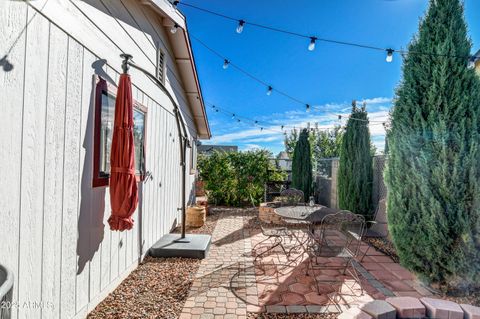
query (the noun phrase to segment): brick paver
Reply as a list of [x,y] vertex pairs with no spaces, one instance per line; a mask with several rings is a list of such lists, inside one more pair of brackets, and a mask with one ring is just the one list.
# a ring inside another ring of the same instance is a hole
[[207,257],[202,261],[191,288],[190,294],[183,307],[181,318],[190,318],[194,315],[212,314],[211,316],[226,318],[245,318],[247,314],[247,303],[258,304],[252,258],[244,254],[246,250],[251,249],[250,244],[244,240],[244,215],[241,210],[233,210],[225,209],[218,221],[212,236],[212,244]]
[[[410,272],[382,253],[371,248],[361,263],[354,263],[361,280],[361,287],[348,275],[343,275],[340,271],[333,269],[316,269],[313,275],[305,276],[309,257],[301,251],[293,251],[288,259],[280,248],[260,257],[254,266],[252,247],[265,238],[261,233],[255,218],[258,214],[254,209],[244,210],[236,208],[224,208],[212,236],[212,244],[207,258],[203,260],[193,282],[189,296],[184,305],[181,318],[246,318],[248,312],[314,313],[319,312],[336,312],[349,308],[361,307],[375,299],[397,296],[424,297],[432,294],[421,285]],[[317,259],[322,263],[326,262],[330,265],[335,265],[340,261],[333,259]],[[287,240],[285,245],[288,250],[296,242]],[[363,242],[360,248],[364,252],[368,246]],[[317,290],[315,278],[321,282]],[[350,316],[362,315],[353,311]]]
[[360,309],[371,316],[376,319],[395,319],[396,317],[396,309],[391,305],[385,301],[383,300],[375,300],[361,306]]
[[338,316],[338,319],[372,319],[373,317],[359,309],[360,308],[350,308]]
[[464,313],[461,307],[456,303],[452,301],[430,298],[421,298],[420,301],[425,305],[427,314],[429,318],[446,319],[464,319]]
[[471,305],[464,304],[460,304],[460,307],[463,309],[464,313],[464,318],[467,319],[480,319],[480,307],[476,307]]
[[385,300],[392,305],[396,309],[397,313],[397,318],[424,318],[426,315],[426,310],[424,305],[417,298],[411,297],[392,297]]

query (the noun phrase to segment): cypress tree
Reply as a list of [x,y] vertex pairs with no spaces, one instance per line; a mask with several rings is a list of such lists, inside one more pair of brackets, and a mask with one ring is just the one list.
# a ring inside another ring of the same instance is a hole
[[425,280],[443,288],[464,288],[478,286],[480,282],[480,194],[479,171],[480,167],[479,138],[480,84],[473,71],[467,69],[467,61],[471,48],[461,2],[457,0],[431,0],[428,11],[419,26],[418,32],[409,45],[409,54],[404,57],[403,77],[397,89],[394,107],[391,117],[391,129],[388,135],[389,157],[385,176],[388,190],[388,221],[390,233],[402,263]]
[[312,183],[312,173],[311,152],[309,139],[309,135],[307,129],[303,129],[300,133],[298,140],[295,146],[293,154],[292,167],[292,187],[303,191],[305,198],[305,202],[307,202],[311,193]]
[[341,209],[349,210],[357,214],[361,214],[367,216],[371,215],[372,201],[371,202],[373,174],[370,135],[368,125],[368,117],[365,108],[365,103],[360,110],[353,101],[352,106],[352,112],[347,124],[341,145],[337,184],[339,205]]

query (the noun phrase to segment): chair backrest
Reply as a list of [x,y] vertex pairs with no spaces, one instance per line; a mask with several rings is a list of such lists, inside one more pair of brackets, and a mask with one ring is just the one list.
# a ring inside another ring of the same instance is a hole
[[[324,236],[327,234],[327,241],[332,242],[334,246],[344,247],[346,249],[355,257],[358,253],[362,237],[366,228],[365,227],[365,219],[363,215],[355,214],[347,210],[343,210],[334,214],[330,214],[324,217],[322,221],[321,226]],[[329,240],[328,236],[332,237]]]
[[304,202],[304,195],[303,191],[294,188],[290,188],[290,189],[281,190],[280,197],[282,204],[287,205],[294,205],[303,204]]

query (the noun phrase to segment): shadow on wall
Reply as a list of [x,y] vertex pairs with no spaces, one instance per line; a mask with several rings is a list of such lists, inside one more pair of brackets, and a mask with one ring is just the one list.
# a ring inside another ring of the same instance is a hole
[[[168,43],[168,35],[165,30],[165,27],[161,25],[152,10],[140,2],[133,1],[113,2],[101,2],[97,0],[81,0],[87,5],[105,14],[114,18],[118,21],[129,26],[129,28],[122,28],[117,22],[112,25],[113,31],[123,35],[135,38],[136,34],[128,30],[132,28],[139,30],[147,37],[149,43],[146,48],[135,45],[130,49],[126,46],[121,48],[129,52],[125,52],[133,55],[135,61],[136,55],[140,55],[140,51],[144,52],[141,55],[147,55],[151,63],[156,64],[156,56],[151,54],[151,48],[156,52],[161,48],[167,51],[169,56],[173,59],[176,59]],[[181,87],[181,83],[167,62],[166,75],[167,81],[171,83],[172,90],[170,92],[179,105],[185,119],[188,113],[188,109],[187,102],[180,91],[176,88],[175,81]],[[192,128],[188,126],[187,127],[191,135],[196,135]],[[132,79],[132,83],[135,83],[135,79]],[[120,60],[117,66],[120,67]]]
[[13,65],[8,59],[8,55],[5,55],[4,57],[0,59],[0,65],[5,72],[9,72],[13,70],[14,66]]
[[[85,154],[82,179],[81,182],[81,197],[80,210],[78,222],[78,237],[77,246],[78,268],[77,274],[82,273],[87,263],[91,261],[98,250],[104,238],[105,230],[105,224],[103,223],[105,212],[105,198],[107,187],[92,188],[93,172],[94,132],[95,96],[95,88],[92,86],[90,98],[90,102],[86,127],[86,134],[82,146],[85,150]],[[144,250],[143,229],[143,183],[140,183],[138,188],[139,196],[139,201],[137,210],[139,227],[139,241],[138,252],[139,262]],[[103,69],[106,64],[106,60],[100,59],[91,64],[95,75],[100,76],[108,82],[116,86],[115,82]]]
[[[83,172],[81,183],[81,195],[80,212],[78,222],[78,238],[77,245],[78,267],[77,274],[81,274],[87,262],[91,261],[104,237],[104,230],[105,226],[103,222],[105,210],[105,199],[106,187],[92,188],[93,170],[94,124],[95,102],[94,93],[95,91],[92,86],[87,122],[86,125],[86,134],[82,146],[85,150],[85,154]],[[92,65],[95,74],[100,76],[110,82],[115,83],[105,72],[102,68],[106,62],[105,60],[97,60]]]
[[[38,14],[39,13],[35,11],[31,18],[29,20],[23,28],[16,36],[15,40],[13,42],[10,46],[8,50],[5,54],[0,60],[0,66],[5,72],[9,72],[13,70],[14,66],[8,59],[8,57],[12,51],[19,42],[19,41],[27,30],[28,27],[33,20]],[[40,11],[44,11],[43,10],[48,1],[46,1],[40,9]]]
[[[100,59],[91,64],[93,69],[94,69],[94,73],[99,76],[101,77],[108,82],[116,87],[117,85],[114,79],[113,79],[105,72],[103,68],[107,65],[107,60],[105,59]],[[94,111],[94,100],[92,99],[91,109],[90,110]],[[96,91],[92,87],[92,92]],[[94,119],[92,117],[92,124]],[[92,128],[91,127],[93,133],[93,126]],[[93,138],[92,136],[92,140],[93,142]],[[95,112],[91,113],[94,114],[94,113]],[[92,96],[94,99],[93,95]]]

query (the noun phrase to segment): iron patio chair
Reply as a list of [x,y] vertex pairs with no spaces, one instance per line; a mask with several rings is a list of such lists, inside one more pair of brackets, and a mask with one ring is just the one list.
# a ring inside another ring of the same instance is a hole
[[[262,235],[267,238],[265,238],[253,246],[252,251],[256,252],[255,253],[255,257],[254,261],[256,264],[257,259],[265,255],[276,247],[280,247],[286,255],[288,254],[283,244],[283,238],[289,236],[287,227],[282,227],[276,224],[270,223],[261,222],[260,226]],[[260,253],[256,253],[259,246],[267,241],[271,241],[271,243],[266,250]]]
[[284,206],[294,206],[303,205],[305,204],[304,197],[304,192],[300,190],[294,188],[290,188],[288,189],[282,190],[280,193],[280,197],[281,205]]
[[[258,258],[265,255],[276,247],[280,247],[287,256],[289,256],[290,251],[288,252],[283,244],[286,237],[287,238],[292,239],[292,229],[299,223],[292,223],[284,220],[282,224],[267,223],[263,222],[260,224],[261,232],[266,238],[255,245],[252,249],[252,251],[256,251],[259,246],[267,241],[271,241],[271,245],[264,251],[259,254],[256,254],[254,261],[256,262]],[[300,190],[292,188],[290,189],[282,190],[280,194],[280,206],[296,206],[303,203],[304,197],[304,193]]]
[[[309,256],[309,260],[307,267],[306,274],[314,277],[317,288],[317,292],[320,294],[319,283],[339,283],[336,279],[325,281],[320,281],[315,274],[315,270],[336,269],[342,271],[343,276],[348,273],[355,281],[361,287],[360,279],[354,266],[354,261],[359,253],[363,234],[365,230],[365,218],[361,215],[355,214],[349,211],[341,211],[337,213],[328,215],[324,217],[319,225],[319,227],[308,233],[311,238],[307,247],[307,252]],[[341,259],[343,263],[337,263],[333,262],[328,258],[334,258]],[[320,257],[323,262],[318,262]]]

